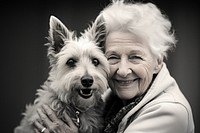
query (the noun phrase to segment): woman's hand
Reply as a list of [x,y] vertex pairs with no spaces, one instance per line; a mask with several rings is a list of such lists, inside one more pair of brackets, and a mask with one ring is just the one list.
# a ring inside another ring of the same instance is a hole
[[39,119],[34,122],[35,130],[36,133],[78,133],[78,129],[76,125],[73,122],[69,116],[65,113],[63,114],[64,116],[64,121],[59,119],[55,114],[53,110],[47,105],[42,105],[42,108],[39,108],[37,111],[37,112],[40,117],[40,119]]

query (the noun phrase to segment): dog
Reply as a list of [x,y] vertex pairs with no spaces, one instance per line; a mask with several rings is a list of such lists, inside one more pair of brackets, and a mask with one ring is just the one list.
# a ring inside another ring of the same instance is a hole
[[48,47],[47,50],[47,56],[49,60],[50,68],[49,75],[47,79],[41,87],[36,93],[37,97],[34,101],[34,103],[26,106],[26,111],[25,109],[24,116],[19,125],[14,129],[14,133],[34,133],[34,128],[33,123],[38,117],[37,110],[41,105],[46,104],[50,106],[55,112],[58,118],[63,119],[63,112],[67,113],[72,119],[78,125],[80,133],[94,133],[102,132],[104,125],[103,112],[104,106],[104,102],[102,99],[103,93],[107,90],[108,86],[107,79],[109,75],[109,64],[103,52],[103,45],[105,42],[105,29],[103,21],[101,19],[97,19],[89,25],[89,27],[82,32],[78,38],[74,31],[70,31],[59,19],[54,16],[50,16],[49,25],[50,26],[49,30],[48,43],[44,44]]

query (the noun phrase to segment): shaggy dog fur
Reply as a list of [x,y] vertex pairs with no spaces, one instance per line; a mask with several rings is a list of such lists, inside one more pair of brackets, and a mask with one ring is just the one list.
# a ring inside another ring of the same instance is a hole
[[[48,79],[45,82],[41,87],[42,89],[37,90],[37,97],[32,105],[28,105],[24,114],[24,117],[21,122],[19,126],[15,128],[15,133],[34,133],[33,126],[33,122],[39,117],[37,113],[37,108],[44,104],[48,104],[56,113],[56,114],[61,120],[63,117],[63,113],[66,112],[72,119],[76,123],[77,119],[81,120],[80,121],[79,126],[79,133],[97,133],[102,131],[104,121],[102,116],[104,107],[104,103],[102,99],[102,95],[108,87],[107,79],[109,72],[109,66],[107,60],[104,55],[101,48],[102,45],[105,41],[105,30],[103,22],[99,19],[96,19],[89,28],[84,31],[79,38],[73,32],[68,30],[62,22],[55,17],[51,15],[50,20],[49,38],[48,36],[49,43],[45,44],[48,46],[48,56],[50,63],[51,70],[50,70]],[[78,118],[76,112],[79,112]]]

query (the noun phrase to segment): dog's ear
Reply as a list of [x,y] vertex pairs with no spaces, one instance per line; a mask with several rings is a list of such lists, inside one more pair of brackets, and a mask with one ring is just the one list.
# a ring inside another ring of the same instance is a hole
[[66,27],[60,20],[53,16],[50,17],[49,26],[50,26],[49,33],[49,37],[47,38],[49,42],[45,45],[48,46],[48,53],[47,55],[49,59],[51,67],[54,64],[56,64],[56,57],[55,55],[60,52],[60,51],[64,45],[75,37],[74,34],[74,32],[69,31]]
[[97,42],[99,47],[104,48],[105,43],[106,39],[106,30],[104,21],[103,17],[99,16],[98,18],[97,16],[96,22],[95,20],[95,24],[94,22],[96,29],[95,27],[96,34],[95,38],[97,39],[96,42]]
[[103,17],[99,16],[98,16],[94,22],[93,22],[91,27],[89,27],[88,32],[89,35],[90,33],[90,39],[96,42],[97,46],[98,46],[103,50],[104,50],[104,46],[106,39],[106,34],[105,25]]
[[73,36],[73,32],[69,31],[66,27],[59,19],[54,16],[51,16],[50,19],[49,23],[50,27],[49,32],[49,41],[52,48],[53,51],[54,49],[54,53],[56,53],[60,52],[60,49],[65,45],[65,41],[71,40]]

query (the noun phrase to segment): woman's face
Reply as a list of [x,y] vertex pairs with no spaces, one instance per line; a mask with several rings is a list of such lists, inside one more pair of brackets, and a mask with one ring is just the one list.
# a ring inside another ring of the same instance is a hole
[[109,84],[111,88],[118,96],[120,98],[124,100],[132,99],[134,97],[141,94],[147,89],[151,82],[154,73],[158,73],[160,67],[158,62],[154,55],[151,52],[149,46],[142,42],[142,40],[138,38],[134,35],[130,33],[124,32],[111,32],[107,37],[106,41],[105,50],[105,54],[109,62],[111,71],[109,79]]

